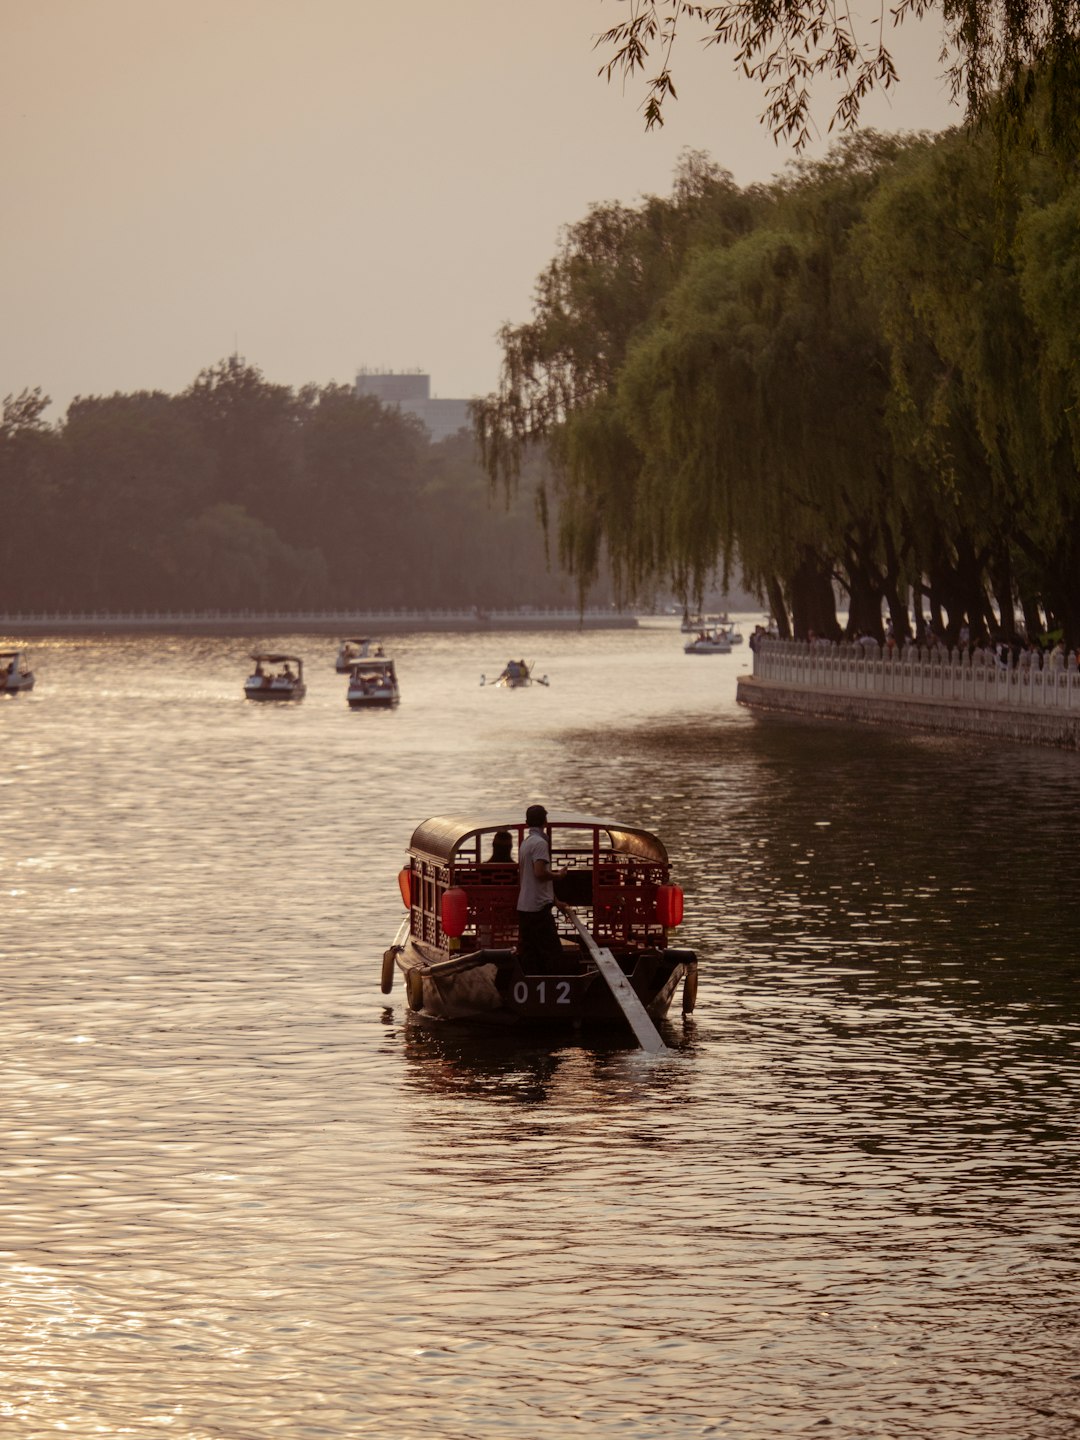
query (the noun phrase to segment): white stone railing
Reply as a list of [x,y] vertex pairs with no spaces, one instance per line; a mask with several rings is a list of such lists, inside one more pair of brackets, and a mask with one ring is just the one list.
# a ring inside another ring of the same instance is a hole
[[764,639],[754,654],[754,678],[837,693],[858,693],[880,697],[898,696],[1030,709],[1054,708],[1080,713],[1080,676],[1075,655],[1065,657],[1023,653],[1016,663],[1001,664],[993,651],[976,648],[972,651],[903,647],[889,652],[877,644],[785,641]]

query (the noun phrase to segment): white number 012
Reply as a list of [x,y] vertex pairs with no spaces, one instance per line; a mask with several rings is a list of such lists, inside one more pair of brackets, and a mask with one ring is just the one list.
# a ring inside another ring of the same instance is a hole
[[[565,980],[554,981],[555,994],[554,998],[555,1004],[569,1004],[571,986],[569,981]],[[530,998],[530,988],[528,982],[520,980],[514,984],[513,995],[515,1003],[526,1004]],[[542,1004],[548,1003],[548,980],[542,979],[535,982],[536,1000]]]

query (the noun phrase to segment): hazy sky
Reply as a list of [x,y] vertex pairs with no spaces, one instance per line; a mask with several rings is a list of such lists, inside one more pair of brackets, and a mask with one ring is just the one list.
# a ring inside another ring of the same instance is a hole
[[[358,367],[428,370],[437,396],[470,396],[496,387],[499,326],[528,319],[535,278],[556,251],[560,230],[597,202],[668,193],[681,150],[704,149],[743,185],[772,176],[792,157],[757,122],[763,95],[718,53],[685,40],[675,57],[679,95],[662,130],[645,134],[639,110],[645,91],[598,79],[594,38],[624,15],[619,0],[143,0],[0,0],[0,80],[4,217],[0,238],[4,311],[0,342],[0,396],[39,384],[55,401],[47,417],[56,421],[75,394],[184,389],[199,371],[236,350],[276,383],[352,381]],[[867,115],[881,129],[937,129],[960,120],[939,73],[937,27],[901,31],[902,84]],[[824,130],[830,113],[824,96],[818,118]]]

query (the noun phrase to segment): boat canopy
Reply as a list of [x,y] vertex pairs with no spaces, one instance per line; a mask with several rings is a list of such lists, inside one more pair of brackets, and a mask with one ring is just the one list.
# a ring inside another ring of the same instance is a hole
[[[448,862],[472,838],[501,828],[517,833],[519,841],[526,828],[523,811],[518,811],[512,819],[504,815],[486,817],[441,816],[430,818],[417,827],[412,836],[410,851]],[[642,828],[615,821],[568,811],[548,811],[545,830],[581,830],[600,831],[607,835],[610,851],[666,865],[668,861],[666,848],[657,836]]]

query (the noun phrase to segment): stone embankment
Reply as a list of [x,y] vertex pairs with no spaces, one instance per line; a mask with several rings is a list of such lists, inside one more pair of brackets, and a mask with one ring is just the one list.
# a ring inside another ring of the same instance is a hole
[[494,629],[517,630],[635,628],[638,618],[606,608],[587,609],[523,607],[492,611],[438,609],[424,610],[272,612],[241,611],[38,613],[0,615],[0,636],[136,633],[272,635],[300,633],[358,636],[413,631]]
[[1072,749],[1080,748],[1080,674],[1074,657],[1022,655],[1019,663],[1000,664],[993,651],[928,650],[909,646],[886,653],[878,645],[791,642],[765,639],[754,654],[753,675],[739,678],[736,700],[754,711],[787,713],[933,732],[993,738]]

